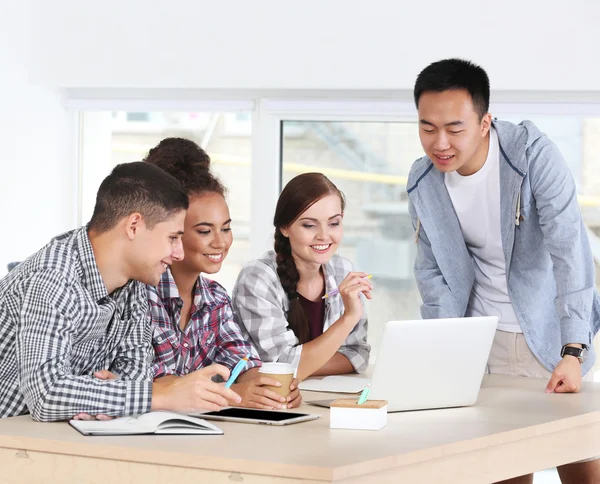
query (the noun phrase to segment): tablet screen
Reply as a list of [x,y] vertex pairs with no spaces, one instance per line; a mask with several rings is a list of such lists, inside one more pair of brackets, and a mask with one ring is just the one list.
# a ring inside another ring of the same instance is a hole
[[217,412],[209,412],[199,415],[200,419],[204,416],[232,417],[234,418],[280,422],[306,416],[309,414],[261,410],[257,409],[237,408],[227,408]]

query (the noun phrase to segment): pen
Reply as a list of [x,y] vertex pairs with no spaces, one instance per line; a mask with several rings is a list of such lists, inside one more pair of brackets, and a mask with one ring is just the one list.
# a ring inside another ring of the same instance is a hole
[[359,405],[364,404],[367,400],[368,396],[370,392],[370,382],[363,390],[358,400],[357,405]]
[[229,378],[225,384],[225,388],[230,388],[231,386],[242,371],[246,364],[249,360],[249,355],[247,355],[241,359],[240,360],[236,365],[232,371]]
[[[337,288],[332,291],[328,293],[327,293],[321,298],[323,299],[330,298],[340,293],[339,288]],[[372,278],[372,274],[370,274],[368,275],[363,277],[363,279],[370,279]]]

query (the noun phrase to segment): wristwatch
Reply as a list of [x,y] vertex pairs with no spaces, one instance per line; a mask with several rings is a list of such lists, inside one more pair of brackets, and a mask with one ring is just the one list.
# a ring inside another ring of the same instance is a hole
[[566,345],[562,347],[560,355],[561,355],[561,358],[567,355],[577,357],[581,365],[585,362],[587,357],[587,347],[580,348]]

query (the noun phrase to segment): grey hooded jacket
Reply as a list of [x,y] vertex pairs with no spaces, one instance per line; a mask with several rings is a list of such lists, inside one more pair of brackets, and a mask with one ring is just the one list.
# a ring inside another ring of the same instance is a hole
[[[525,121],[518,125],[496,120],[493,125],[497,132],[500,146],[500,191],[502,243],[506,265],[508,293],[529,347],[541,363],[551,372],[561,359],[560,350],[565,343],[584,343],[591,352],[581,370],[585,375],[596,359],[591,342],[600,325],[600,298],[595,287],[595,268],[587,235],[578,205],[574,180],[559,150],[533,123]],[[413,164],[408,180],[409,210],[416,233],[417,253],[415,265],[415,276],[423,301],[421,312],[423,318],[461,317],[465,314],[475,278],[474,263],[465,243],[456,213],[444,182],[444,174],[437,170],[428,157],[423,157]]]

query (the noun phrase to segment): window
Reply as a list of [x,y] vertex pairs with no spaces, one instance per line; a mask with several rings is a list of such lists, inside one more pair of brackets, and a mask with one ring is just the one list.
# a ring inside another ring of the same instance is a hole
[[[239,271],[248,258],[248,246],[250,211],[249,212],[251,157],[251,113],[193,112],[118,112],[102,111],[98,112],[85,112],[83,119],[81,206],[80,215],[82,223],[86,223],[91,217],[99,184],[116,164],[125,162],[138,161],[144,158],[148,151],[166,137],[184,137],[194,141],[204,148],[212,159],[211,169],[229,189],[227,199],[231,213],[234,242],[220,272],[210,276],[221,283],[231,292]],[[228,125],[229,119],[238,119],[247,133],[241,137],[238,132],[232,133]]]
[[224,132],[230,136],[250,137],[251,133],[251,113],[242,112],[238,113],[229,113],[224,115]]
[[[374,301],[366,301],[369,317],[369,339],[376,347],[385,323],[390,320],[420,318],[419,309],[421,301],[414,279],[413,268],[415,254],[414,234],[407,208],[406,179],[413,162],[424,154],[418,136],[417,122],[399,122],[282,120],[282,186],[299,173],[317,170],[329,177],[346,195],[347,205],[344,223],[345,235],[339,253],[353,261],[357,269],[374,274]],[[600,164],[600,118],[558,115],[532,116],[504,116],[500,118],[517,123],[524,119],[530,119],[558,145],[576,180],[583,217],[588,228],[596,261],[600,261],[600,172],[597,168]],[[596,284],[600,289],[600,276]]]
[[282,129],[282,187],[294,176],[304,172],[317,171],[326,175],[345,195],[347,203],[344,219],[344,237],[339,253],[352,261],[356,269],[373,274],[374,300],[366,302],[369,319],[369,339],[376,347],[386,322],[395,319],[419,319],[420,298],[414,281],[413,268],[415,254],[414,235],[408,211],[408,200],[406,192],[406,181],[412,162],[423,155],[416,122],[357,122],[297,121],[285,120]]
[[[390,319],[419,318],[420,297],[414,281],[413,268],[415,254],[414,235],[407,211],[406,179],[413,161],[423,155],[412,101],[383,100],[295,99],[260,99],[256,100],[187,102],[183,100],[145,103],[137,100],[119,111],[118,102],[97,112],[98,104],[78,100],[77,109],[84,109],[82,129],[79,212],[82,223],[90,219],[98,184],[116,163],[141,159],[151,147],[168,135],[191,138],[205,148],[213,160],[213,170],[229,189],[228,200],[233,220],[234,242],[221,272],[213,276],[230,291],[242,265],[272,247],[272,216],[280,189],[295,175],[309,171],[322,171],[346,194],[345,237],[339,252],[354,262],[356,268],[374,274],[374,300],[367,303],[370,326],[369,338],[375,357],[383,325]],[[600,154],[600,107],[592,104],[500,103],[490,108],[498,118],[516,122],[529,118],[557,144],[568,163],[577,182],[580,206],[590,234],[595,260],[600,261]],[[597,267],[598,283],[600,288],[600,267]]]

